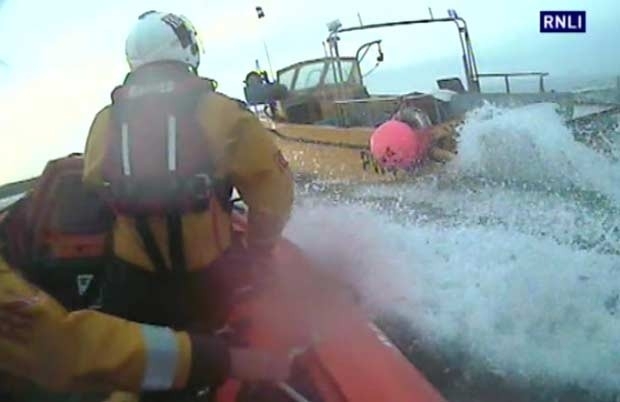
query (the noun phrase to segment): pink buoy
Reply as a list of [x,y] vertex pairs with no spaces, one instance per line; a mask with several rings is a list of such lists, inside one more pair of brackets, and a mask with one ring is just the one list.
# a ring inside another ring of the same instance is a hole
[[373,133],[370,139],[370,149],[373,156],[384,168],[393,169],[393,168],[404,169],[410,168],[424,160],[426,158],[429,148],[431,136],[428,130],[414,130],[406,123],[396,120],[389,120],[378,127]]

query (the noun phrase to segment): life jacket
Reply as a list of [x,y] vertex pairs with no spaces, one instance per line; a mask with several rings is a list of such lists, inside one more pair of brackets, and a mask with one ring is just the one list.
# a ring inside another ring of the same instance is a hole
[[77,153],[67,157],[50,161],[33,187],[25,196],[0,215],[0,252],[8,262],[22,273],[24,277],[47,292],[62,303],[69,310],[100,307],[101,291],[108,255],[109,238],[114,218],[112,211],[95,192],[85,187],[82,183],[83,157]]
[[107,183],[113,207],[118,212],[131,215],[142,214],[164,214],[171,211],[187,212],[206,209],[213,186],[213,168],[208,158],[208,146],[203,132],[195,115],[197,103],[202,95],[212,89],[207,81],[189,74],[158,77],[145,73],[146,78],[141,79],[142,75],[136,71],[136,76],[130,75],[125,84],[115,89],[112,94],[113,102],[111,108],[112,119],[102,171],[104,179]]
[[102,170],[103,178],[106,183],[106,198],[117,213],[133,216],[147,253],[157,271],[168,270],[147,223],[147,218],[154,215],[165,216],[167,220],[169,247],[172,263],[170,270],[185,270],[181,221],[181,217],[184,213],[206,211],[214,197],[226,211],[231,209],[229,201],[232,188],[225,180],[215,180],[214,168],[209,156],[209,144],[196,116],[196,108],[205,93],[213,90],[211,82],[199,77],[174,63],[154,66],[146,66],[128,75],[124,84],[112,91],[111,122]]

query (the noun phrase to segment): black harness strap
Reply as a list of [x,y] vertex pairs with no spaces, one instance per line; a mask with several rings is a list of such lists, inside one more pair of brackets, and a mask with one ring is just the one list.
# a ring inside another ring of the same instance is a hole
[[176,212],[168,213],[167,215],[168,240],[170,257],[173,271],[184,272],[187,270],[185,258],[183,232],[182,221],[180,213]]
[[143,242],[147,254],[154,266],[156,271],[162,273],[166,271],[166,266],[165,261],[159,248],[156,243],[155,239],[150,227],[149,227],[147,218],[144,214],[135,216],[136,228]]

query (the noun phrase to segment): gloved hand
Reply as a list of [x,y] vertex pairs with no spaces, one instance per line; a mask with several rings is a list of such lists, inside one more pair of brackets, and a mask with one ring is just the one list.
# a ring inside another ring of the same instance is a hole
[[196,334],[190,334],[192,357],[189,385],[194,387],[207,385],[220,384],[228,378],[233,378],[243,381],[284,381],[289,375],[291,363],[289,357],[279,356],[258,349],[235,347],[230,347],[228,343],[215,337]]
[[238,264],[245,267],[264,266],[270,262],[276,241],[259,242],[257,241],[249,242],[245,236],[238,236],[233,239],[233,243],[231,247],[233,258]]
[[236,348],[230,350],[230,376],[241,381],[268,381],[275,382],[286,381],[290,375],[291,365],[291,360],[286,357],[282,357],[259,350],[255,349],[244,349]]
[[259,270],[268,268],[271,265],[273,256],[272,254],[273,250],[273,246],[269,245],[270,246],[260,247],[255,246],[253,247],[249,247],[246,249],[247,257],[251,264],[254,270]]

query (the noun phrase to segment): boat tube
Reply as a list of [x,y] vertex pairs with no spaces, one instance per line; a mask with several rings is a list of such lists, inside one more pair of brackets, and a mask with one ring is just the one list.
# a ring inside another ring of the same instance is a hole
[[[280,400],[284,401],[335,402],[417,401],[422,402],[439,402],[445,399],[372,321],[359,304],[350,289],[314,267],[311,261],[298,246],[284,238],[277,245],[267,272],[262,272],[253,282],[260,285],[247,290],[248,296],[236,304],[229,318],[229,325],[236,337],[245,344],[279,353],[295,353],[292,378],[285,384],[273,384],[255,388],[256,398],[250,395],[244,401]],[[221,402],[240,401],[239,395],[250,392],[241,383],[231,380],[219,390],[216,401]],[[243,215],[238,212],[235,216],[235,229],[237,234],[243,236],[247,226]]]

